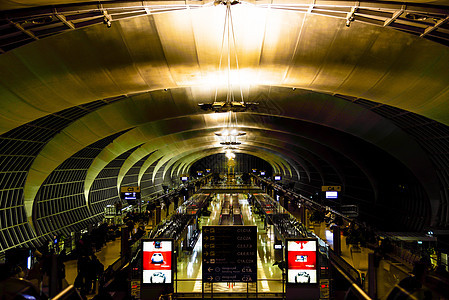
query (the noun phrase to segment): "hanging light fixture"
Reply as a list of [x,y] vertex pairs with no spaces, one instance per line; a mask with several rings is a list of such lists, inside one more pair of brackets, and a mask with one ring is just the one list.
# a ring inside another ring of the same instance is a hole
[[223,54],[227,49],[227,89],[225,101],[217,101],[218,89],[216,89],[214,102],[206,105],[200,103],[200,107],[206,110],[211,110],[217,112],[225,112],[226,114],[225,123],[222,130],[214,133],[220,140],[220,144],[224,146],[234,146],[242,144],[236,138],[246,135],[246,132],[239,130],[238,125],[236,112],[246,111],[249,107],[253,107],[257,103],[248,103],[244,101],[243,92],[240,85],[240,102],[235,98],[231,82],[231,61],[232,45],[234,48],[235,57],[234,55],[235,65],[238,73],[239,64],[237,54],[234,29],[231,12],[231,5],[238,4],[238,1],[224,0],[226,1],[216,1],[215,4],[222,4],[226,5],[226,12],[223,32],[222,43],[219,62],[219,71],[223,63]]
[[219,137],[220,141],[220,144],[226,146],[233,146],[242,144],[236,138],[246,135],[246,132],[239,130],[237,122],[237,118],[236,114],[231,111],[227,112],[227,120],[224,125],[224,127],[221,131],[215,132],[215,135]]
[[231,70],[231,41],[233,42],[235,53],[235,61],[238,74],[238,63],[237,52],[235,42],[235,35],[232,20],[231,9],[231,5],[239,4],[239,0],[217,0],[213,3],[217,5],[221,4],[226,5],[226,11],[222,43],[219,66],[219,71],[222,64],[222,59],[225,43],[225,39],[227,36],[227,54],[228,52],[227,61],[227,93],[225,101],[217,101],[217,91],[216,89],[214,102],[210,103],[199,103],[198,106],[205,111],[212,111],[217,113],[230,112],[243,112],[251,110],[254,110],[258,103],[250,102],[246,102],[243,97],[243,92],[240,86],[240,101],[236,100],[232,91],[230,76]]

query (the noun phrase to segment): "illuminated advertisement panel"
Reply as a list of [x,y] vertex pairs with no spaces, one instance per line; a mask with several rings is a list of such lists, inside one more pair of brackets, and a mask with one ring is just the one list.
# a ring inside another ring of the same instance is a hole
[[143,256],[142,265],[142,284],[170,284],[174,281],[172,277],[173,273],[172,270],[173,244],[172,240],[144,240],[142,243]]
[[288,283],[299,284],[318,284],[317,271],[317,240],[308,240],[304,239],[302,240],[287,240],[287,267],[288,265],[287,281]]
[[336,191],[326,191],[326,198],[331,199],[337,199],[338,197],[338,192]]

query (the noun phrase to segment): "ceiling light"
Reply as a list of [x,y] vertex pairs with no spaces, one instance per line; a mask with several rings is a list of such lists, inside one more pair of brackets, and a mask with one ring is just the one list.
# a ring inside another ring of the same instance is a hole
[[224,142],[220,142],[221,145],[230,146],[237,145],[241,145],[241,142],[233,141],[228,141]]
[[[226,12],[223,33],[223,37],[219,61],[219,69],[222,67],[223,55],[225,48],[227,44],[227,92],[225,101],[218,101],[217,98],[218,90],[215,91],[215,98],[213,102],[209,103],[199,103],[198,106],[205,111],[222,112],[243,112],[254,109],[259,104],[252,102],[245,102],[241,85],[240,88],[240,101],[236,101],[232,88],[231,79],[231,47],[233,44],[235,56],[234,58],[237,71],[236,77],[240,78],[239,70],[239,66],[236,48],[235,37],[231,12],[231,5],[241,3],[237,0],[215,0],[214,5],[222,4],[226,5]],[[227,36],[227,42],[225,39]]]
[[228,129],[226,128],[221,131],[217,132],[215,132],[215,135],[220,137],[235,136],[233,137],[242,136],[246,135],[246,132],[242,131],[240,131],[234,128],[232,129]]
[[234,159],[236,155],[232,151],[228,149],[229,150],[226,150],[225,156],[229,159]]
[[207,111],[212,111],[216,113],[227,112],[231,111],[235,112],[239,112],[254,111],[259,104],[260,103],[252,102],[232,102],[228,103],[224,102],[215,102],[211,103],[199,103],[198,105],[202,110]]

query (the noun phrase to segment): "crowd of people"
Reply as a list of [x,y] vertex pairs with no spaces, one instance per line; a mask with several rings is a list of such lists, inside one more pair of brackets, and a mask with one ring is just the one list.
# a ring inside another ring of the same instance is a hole
[[93,228],[89,234],[83,235],[81,239],[77,241],[76,252],[77,255],[85,254],[91,251],[97,252],[102,249],[103,245],[104,247],[108,241],[114,241],[120,234],[120,228],[118,224],[102,222],[97,227]]
[[99,278],[103,275],[104,269],[104,265],[102,264],[94,253],[87,254],[83,253],[79,255],[77,266],[78,274],[73,285],[80,290],[81,294],[87,295],[88,294],[96,293],[96,283]]
[[[97,292],[96,282],[100,280],[104,274],[105,270],[104,265],[100,262],[95,253],[102,249],[108,241],[112,241],[116,238],[121,235],[120,225],[105,222],[92,229],[90,234],[84,235],[77,243],[77,266],[78,274],[75,280],[74,284],[79,290],[82,295],[93,294]],[[130,211],[125,214],[122,219],[124,224],[127,228],[129,233],[129,240],[131,245],[145,234],[145,226],[148,222],[151,215],[147,212]]]

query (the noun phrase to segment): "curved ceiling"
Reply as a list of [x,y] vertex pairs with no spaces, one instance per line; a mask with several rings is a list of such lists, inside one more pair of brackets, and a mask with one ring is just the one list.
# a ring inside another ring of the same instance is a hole
[[[88,27],[43,39],[2,55],[0,62],[0,68],[4,71],[0,81],[0,93],[6,101],[2,104],[2,113],[0,117],[0,133],[37,118],[75,105],[105,98],[167,88],[210,85],[209,98],[215,84],[226,79],[223,70],[218,70],[224,17],[224,5],[139,17],[115,22],[111,28],[101,25]],[[406,33],[359,23],[346,28],[344,20],[283,10],[266,9],[244,5],[237,5],[232,8],[236,39],[240,83],[253,89],[260,85],[295,87],[333,94],[339,94],[376,101],[417,113],[446,124],[449,120],[445,101],[449,93],[448,86],[449,75],[448,48]]]
[[[89,169],[85,183],[86,201],[92,183],[101,170],[111,161],[125,152],[138,147],[126,161],[120,173],[120,179],[134,163],[152,152],[141,171],[160,159],[155,170],[166,163],[182,172],[198,159],[219,151],[213,132],[224,125],[223,115],[203,112],[197,104],[225,98],[227,74],[220,62],[225,6],[206,1],[198,3],[199,8],[144,15],[113,21],[110,27],[100,24],[78,28],[40,39],[0,55],[0,133],[4,133],[28,122],[62,110],[94,101],[119,97],[118,100],[80,118],[58,132],[42,149],[31,166],[24,188],[25,206],[29,215],[38,189],[53,170],[78,151],[107,136],[126,131],[98,155]],[[347,27],[347,19],[285,9],[290,2],[274,3],[284,5],[284,9],[275,9],[259,1],[232,6],[236,48],[232,50],[238,56],[238,65],[231,65],[231,83],[236,96],[242,91],[245,101],[259,102],[256,112],[237,113],[239,126],[248,133],[240,151],[261,157],[283,172],[299,172],[297,168],[307,169],[300,161],[310,161],[306,151],[311,151],[326,160],[330,160],[329,149],[347,157],[371,177],[365,158],[352,147],[358,139],[385,151],[402,163],[420,180],[430,199],[434,219],[439,208],[440,198],[438,172],[419,143],[394,122],[347,99],[365,99],[418,114],[449,126],[449,47],[404,31],[360,22],[353,22]],[[77,1],[36,1],[23,2],[3,1],[0,10],[13,9],[31,6],[77,3]],[[177,1],[160,1],[151,5],[173,4]],[[431,4],[446,5],[446,1],[432,1]],[[435,30],[443,30],[443,21]],[[291,0],[292,5],[305,2]]]

